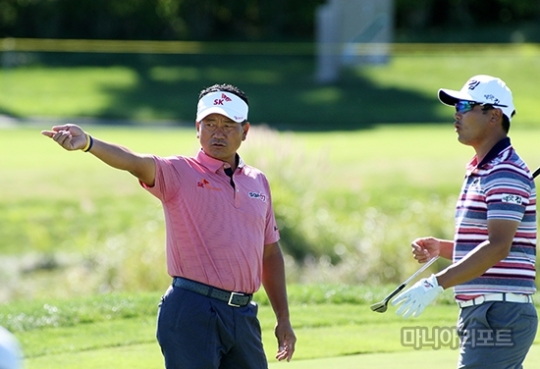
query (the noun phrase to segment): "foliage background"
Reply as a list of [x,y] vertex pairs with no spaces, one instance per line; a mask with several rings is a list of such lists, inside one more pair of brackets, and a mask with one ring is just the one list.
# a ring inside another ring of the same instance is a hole
[[[269,41],[313,40],[314,31],[314,15],[317,7],[326,1],[320,0],[116,0],[0,0],[0,37],[77,38],[91,39],[152,40],[176,40],[223,41],[228,40]],[[394,0],[396,41],[448,41],[452,39],[464,42],[539,42],[540,2],[533,0]]]

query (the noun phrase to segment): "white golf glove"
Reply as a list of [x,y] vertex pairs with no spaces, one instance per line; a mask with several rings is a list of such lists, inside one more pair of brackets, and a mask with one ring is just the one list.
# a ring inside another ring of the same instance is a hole
[[437,296],[443,292],[443,288],[439,286],[436,278],[433,274],[428,278],[424,278],[420,280],[407,290],[399,295],[392,301],[392,305],[395,306],[402,303],[396,312],[397,315],[402,315],[405,319],[412,315],[417,318],[431,302],[436,299]]

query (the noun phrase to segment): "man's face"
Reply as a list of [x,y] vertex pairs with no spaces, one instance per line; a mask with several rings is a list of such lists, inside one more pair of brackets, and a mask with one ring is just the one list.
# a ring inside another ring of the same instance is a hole
[[235,163],[236,153],[242,142],[246,137],[249,127],[249,123],[242,124],[238,123],[223,115],[219,114],[210,114],[201,121],[196,123],[197,135],[201,145],[206,154],[216,159],[230,163],[233,167]]
[[475,105],[471,110],[463,112],[457,111],[454,116],[455,118],[455,129],[458,135],[458,139],[461,143],[475,147],[480,146],[488,137],[491,134],[490,129],[491,129],[490,124],[492,116],[492,111],[482,111],[482,107],[479,105]]

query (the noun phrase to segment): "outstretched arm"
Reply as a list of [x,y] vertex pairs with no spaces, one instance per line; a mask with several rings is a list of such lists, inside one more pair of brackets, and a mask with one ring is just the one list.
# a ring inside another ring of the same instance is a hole
[[105,163],[117,169],[128,171],[142,182],[153,187],[155,180],[155,162],[151,155],[143,154],[139,154],[119,145],[103,141],[89,135],[79,126],[71,124],[52,127],[52,130],[45,130],[40,133],[51,138],[65,149],[70,151],[79,150],[84,150],[91,153]]
[[275,334],[278,341],[278,350],[276,357],[279,361],[284,360],[290,361],[293,355],[295,348],[296,338],[290,320],[286,288],[285,273],[283,256],[278,242],[266,245],[265,246],[263,258],[263,271],[262,282],[276,316],[277,322],[275,328]]

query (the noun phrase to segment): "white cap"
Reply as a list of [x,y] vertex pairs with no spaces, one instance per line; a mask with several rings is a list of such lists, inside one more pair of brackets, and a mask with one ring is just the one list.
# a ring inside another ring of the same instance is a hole
[[458,101],[462,100],[492,105],[497,108],[501,109],[504,115],[510,120],[515,113],[515,110],[511,91],[501,79],[486,75],[478,75],[470,78],[465,84],[460,91],[445,89],[439,89],[438,94],[439,100],[444,104],[454,106]]
[[0,326],[0,369],[18,369],[22,367],[21,361],[22,355],[18,341],[11,333],[4,328]]
[[244,100],[232,93],[221,91],[217,91],[204,95],[198,102],[196,122],[200,122],[207,116],[214,113],[220,114],[226,116],[235,122],[240,123],[247,120],[248,112],[248,106]]

